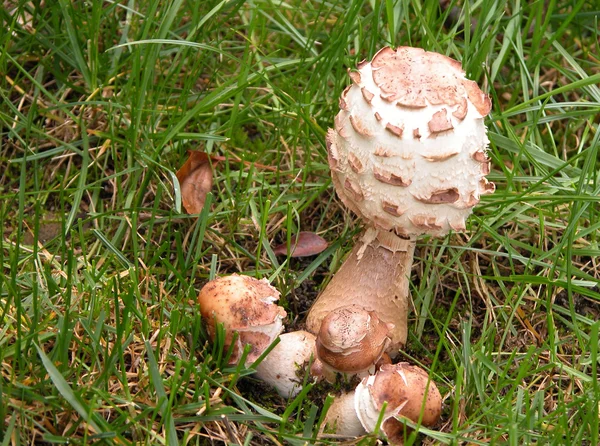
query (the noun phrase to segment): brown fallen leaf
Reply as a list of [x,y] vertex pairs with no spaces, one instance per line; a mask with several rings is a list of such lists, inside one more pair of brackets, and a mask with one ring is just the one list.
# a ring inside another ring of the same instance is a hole
[[188,214],[195,214],[200,213],[204,205],[206,199],[206,195],[210,192],[213,182],[212,167],[209,161],[209,157],[205,152],[197,151],[188,151],[189,157],[182,167],[177,171],[176,175],[181,187],[182,202],[184,207]]
[[[290,247],[291,251],[290,257],[302,257],[315,255],[320,253],[328,247],[327,241],[313,232],[300,232],[291,238],[291,243]],[[275,247],[272,251],[277,255],[287,255],[287,244],[284,243]]]

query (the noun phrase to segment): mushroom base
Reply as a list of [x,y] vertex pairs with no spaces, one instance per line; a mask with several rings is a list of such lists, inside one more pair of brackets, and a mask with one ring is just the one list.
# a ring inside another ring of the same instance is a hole
[[389,334],[392,341],[387,351],[393,358],[406,343],[410,272],[412,265],[416,239],[403,239],[390,232],[368,228],[343,264],[311,308],[307,320],[307,330],[313,333],[318,333],[323,319],[331,312],[340,307],[354,304],[360,305],[369,311],[374,311],[382,321],[395,325]]
[[355,391],[342,394],[336,397],[329,409],[323,424],[326,430],[334,432],[338,435],[350,437],[357,437],[366,434],[367,432],[360,422],[355,410]]

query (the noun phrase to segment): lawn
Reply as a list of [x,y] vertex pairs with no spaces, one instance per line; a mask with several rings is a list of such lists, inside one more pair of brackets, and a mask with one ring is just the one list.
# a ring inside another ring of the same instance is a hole
[[[219,343],[209,343],[196,299],[201,286],[214,277],[237,273],[268,279],[282,293],[286,331],[302,328],[308,308],[338,268],[362,229],[359,220],[338,200],[331,181],[324,138],[338,111],[338,96],[350,81],[346,71],[384,46],[416,46],[460,60],[467,74],[491,96],[493,108],[486,120],[496,193],[484,197],[467,223],[467,232],[418,239],[410,285],[414,303],[409,316],[409,339],[400,359],[423,366],[437,383],[444,400],[442,420],[434,429],[421,428],[406,443],[424,444],[599,445],[600,215],[600,5],[597,0],[502,1],[374,0],[271,0],[133,1],[4,0],[0,14],[0,192],[0,444],[314,444],[327,407],[343,385],[308,384],[298,397],[287,401],[252,376],[252,367],[228,366]],[[201,213],[186,214],[176,174],[192,150],[209,154],[214,184]],[[301,259],[276,256],[272,249],[300,231],[316,232],[330,243],[321,254]],[[338,444],[342,439],[328,435],[319,444]],[[375,445],[375,433],[358,441]]]

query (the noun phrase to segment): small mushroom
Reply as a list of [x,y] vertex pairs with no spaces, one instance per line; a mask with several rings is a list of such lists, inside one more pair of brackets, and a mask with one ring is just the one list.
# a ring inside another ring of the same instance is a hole
[[253,363],[284,329],[282,322],[286,315],[285,310],[274,303],[279,299],[279,292],[264,279],[260,280],[242,275],[234,274],[229,276],[218,278],[209,282],[201,289],[198,299],[202,316],[205,320],[209,334],[214,341],[216,334],[216,324],[222,323],[226,331],[225,348],[229,348],[233,341],[234,333],[239,333],[229,363],[237,363],[241,356],[245,345],[251,345],[250,351],[246,359],[246,365]]
[[287,398],[295,397],[302,389],[302,379],[303,373],[315,352],[315,336],[309,332],[303,331],[297,331],[279,335],[279,342],[260,363],[256,368],[256,376],[267,383],[273,386],[282,397]]
[[385,403],[385,408],[381,425],[381,430],[387,437],[391,444],[403,444],[406,425],[399,420],[406,418],[415,423],[430,427],[438,423],[441,416],[442,404],[442,398],[435,384],[429,378],[426,372],[420,368],[406,363],[392,364],[383,365],[376,374],[363,379],[353,392],[344,393],[337,398],[331,406],[325,418],[325,429],[333,429],[338,435],[357,436],[367,432],[374,432]]
[[405,418],[428,427],[434,426],[440,420],[442,407],[442,397],[436,386],[423,369],[404,363],[394,364],[383,365],[377,374],[365,378],[356,388],[354,398],[356,414],[364,428],[369,432],[373,432],[376,427],[385,402],[386,406],[381,425],[381,429],[393,444],[402,444],[405,426],[398,418]]
[[375,312],[369,311],[358,305],[352,305],[339,308],[333,311],[323,319],[316,341],[316,349],[317,357],[325,367],[329,367],[333,371],[351,375],[357,374],[361,377],[375,370],[375,366],[384,354],[385,350],[391,341],[388,334],[393,327],[381,321]]

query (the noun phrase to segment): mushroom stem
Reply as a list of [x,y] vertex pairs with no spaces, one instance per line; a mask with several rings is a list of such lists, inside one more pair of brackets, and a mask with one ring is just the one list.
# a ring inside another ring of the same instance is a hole
[[355,409],[355,391],[347,393],[343,393],[335,398],[326,415],[323,426],[327,430],[333,431],[338,435],[353,437],[357,437],[366,434],[367,432],[361,423]]
[[288,398],[294,398],[302,389],[302,380],[300,377],[304,375],[306,366],[314,356],[315,346],[315,337],[313,334],[303,331],[284,333],[279,336],[280,341],[256,368],[256,376],[260,379],[274,387],[281,397]]
[[368,228],[343,264],[311,308],[307,320],[307,330],[313,333],[318,333],[323,319],[331,312],[346,305],[357,304],[369,311],[374,311],[382,321],[394,326],[389,335],[392,341],[387,350],[392,357],[396,356],[399,349],[406,344],[407,334],[407,322],[409,295],[409,282],[415,246],[415,237],[403,239],[391,232]]

